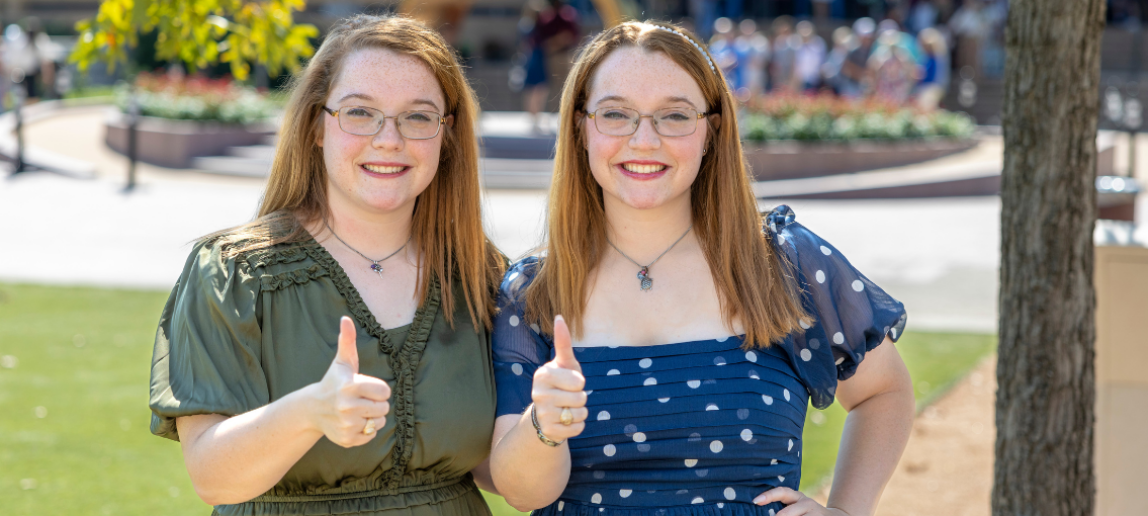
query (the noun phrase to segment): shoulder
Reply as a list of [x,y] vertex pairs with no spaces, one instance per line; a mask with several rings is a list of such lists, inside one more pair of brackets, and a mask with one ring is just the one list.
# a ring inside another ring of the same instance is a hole
[[786,257],[795,264],[804,258],[835,255],[836,249],[821,237],[797,221],[795,212],[788,205],[779,205],[770,211],[763,213],[762,221],[763,225],[763,231],[776,249],[782,251]]
[[239,253],[232,252],[232,246],[227,239],[227,235],[222,233],[208,236],[195,243],[187,260],[180,283],[189,283],[193,281],[213,283],[226,282],[233,279],[237,276],[250,276],[250,268],[244,256]]
[[287,264],[303,261],[308,258],[307,248],[314,247],[316,243],[309,233],[301,226],[292,214],[277,212],[260,218],[248,224],[218,232],[203,238],[199,244],[217,251],[222,258],[232,260],[246,265],[253,269],[261,269],[280,264]]
[[533,281],[544,261],[544,257],[530,256],[509,265],[500,285],[500,296],[507,301],[516,302],[521,301],[526,289]]
[[820,251],[821,247],[829,246],[826,241],[797,221],[797,215],[789,206],[780,205],[761,215],[761,229],[776,250],[796,265],[803,255],[811,251]]
[[318,263],[314,253],[308,250],[317,244],[304,231],[305,239],[282,240],[291,235],[261,219],[250,224],[208,235],[194,245],[181,276],[181,282],[188,286],[193,282],[198,282],[204,287],[210,286],[219,287],[226,285],[233,287],[249,284],[251,289],[276,289],[276,285],[298,282],[301,273],[309,277],[322,274],[328,268]]

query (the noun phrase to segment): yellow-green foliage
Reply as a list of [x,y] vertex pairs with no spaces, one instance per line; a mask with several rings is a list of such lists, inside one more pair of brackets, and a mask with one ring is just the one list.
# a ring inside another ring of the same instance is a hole
[[96,62],[106,62],[110,71],[120,62],[127,63],[129,49],[138,45],[138,34],[157,31],[156,57],[165,60],[181,60],[192,70],[203,68],[218,62],[229,63],[232,75],[239,80],[247,79],[252,63],[264,65],[273,77],[285,71],[297,71],[303,60],[315,52],[309,40],[319,34],[314,25],[293,23],[293,12],[304,9],[304,0],[103,0],[95,18],[78,22],[76,26],[80,38],[70,58],[83,71]]

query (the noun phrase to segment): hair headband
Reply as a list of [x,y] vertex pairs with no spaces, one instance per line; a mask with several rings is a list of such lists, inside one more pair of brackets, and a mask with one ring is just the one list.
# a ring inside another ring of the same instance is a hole
[[712,71],[716,74],[716,70],[708,54],[700,45],[687,35],[677,30],[658,25],[652,25],[654,28],[675,34],[682,37],[694,46],[704,57]]

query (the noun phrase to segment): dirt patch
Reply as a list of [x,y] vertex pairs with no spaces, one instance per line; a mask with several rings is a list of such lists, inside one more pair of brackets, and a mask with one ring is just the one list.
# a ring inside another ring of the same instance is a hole
[[[876,511],[877,516],[917,516],[925,514],[944,514],[950,516],[989,516],[995,441],[994,411],[996,385],[995,376],[996,358],[994,354],[979,365],[943,397],[924,410],[915,420],[909,443],[895,473],[885,490]],[[827,490],[819,494],[818,499],[825,501]]]

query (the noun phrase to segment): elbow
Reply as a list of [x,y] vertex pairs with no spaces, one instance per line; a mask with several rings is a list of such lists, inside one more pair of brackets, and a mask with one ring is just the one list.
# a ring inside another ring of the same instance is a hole
[[198,482],[193,478],[192,480],[194,489],[197,496],[205,503],[212,506],[237,504],[249,501],[256,496],[249,496],[243,493],[237,492],[224,486],[215,486],[207,485],[203,482]]
[[516,510],[520,512],[526,513],[543,508],[550,504],[540,503],[535,500],[522,499],[517,497],[508,496],[504,498],[508,504]]
[[226,498],[223,494],[213,490],[205,488],[193,483],[196,495],[206,504],[214,507],[214,506],[227,504]]
[[901,384],[899,391],[901,392],[902,410],[909,415],[907,416],[911,419],[915,416],[917,408],[917,400],[914,387],[911,380]]
[[[534,492],[530,489],[509,489],[499,488],[500,484],[496,481],[494,483],[500,494],[509,505],[519,512],[528,513],[532,511],[544,508],[554,502],[560,496],[560,492],[555,494],[552,499],[547,500],[545,494]],[[512,482],[509,486],[515,486]]]

